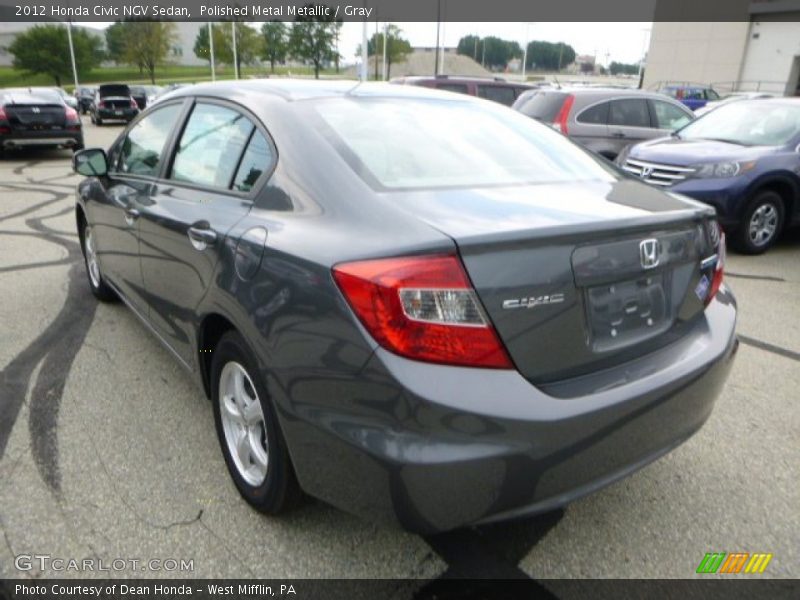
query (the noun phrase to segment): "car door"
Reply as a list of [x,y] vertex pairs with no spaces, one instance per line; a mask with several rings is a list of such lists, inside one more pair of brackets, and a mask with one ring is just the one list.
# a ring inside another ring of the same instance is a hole
[[665,136],[685,126],[695,118],[693,113],[681,105],[662,100],[652,99],[649,102],[656,128],[653,132],[653,137],[660,136]]
[[139,225],[138,218],[142,206],[147,204],[156,179],[164,162],[166,147],[172,131],[183,109],[181,102],[164,105],[136,122],[112,148],[109,154],[109,176],[104,180],[102,193],[90,204],[89,219],[94,229],[99,260],[104,274],[142,315],[147,313],[139,254]]
[[140,223],[140,242],[143,278],[149,301],[151,324],[184,362],[192,366],[198,320],[197,309],[209,287],[229,230],[249,212],[251,205],[250,193],[237,182],[236,178],[245,149],[257,132],[256,121],[234,105],[220,101],[200,99],[195,102],[175,143],[171,163],[165,170],[164,177],[153,186],[148,205],[142,208]]
[[652,137],[653,132],[649,110],[646,98],[622,98],[610,101],[609,107],[608,124],[609,141],[614,153],[618,154],[626,146]]
[[580,143],[595,152],[610,159],[615,158],[619,151],[618,138],[609,136],[608,121],[610,101],[602,101],[588,106],[578,111],[569,129],[569,137]]

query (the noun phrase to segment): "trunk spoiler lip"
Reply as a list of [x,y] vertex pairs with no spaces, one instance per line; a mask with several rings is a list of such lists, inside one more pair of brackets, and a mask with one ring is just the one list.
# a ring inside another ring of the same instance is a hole
[[[716,217],[713,207],[701,208],[692,207],[687,209],[618,219],[610,219],[606,221],[589,220],[579,223],[507,231],[454,238],[450,235],[460,249],[468,248],[472,249],[499,243],[522,243],[534,241],[543,241],[552,242],[582,234],[592,237],[599,236],[606,236],[610,233],[617,232],[627,235],[640,231],[648,232],[656,228],[669,228],[670,226],[685,225],[690,222],[697,224],[701,222]],[[440,231],[448,236],[446,231]]]

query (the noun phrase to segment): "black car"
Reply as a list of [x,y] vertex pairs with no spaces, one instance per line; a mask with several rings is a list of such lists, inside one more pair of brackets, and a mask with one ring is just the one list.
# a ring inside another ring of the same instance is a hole
[[131,94],[130,88],[123,84],[105,84],[98,87],[90,109],[90,117],[93,124],[102,125],[104,121],[121,121],[130,122],[140,112],[137,104]]
[[90,110],[97,88],[81,86],[75,92],[75,96],[78,102],[78,107],[81,114],[86,114]]
[[392,79],[391,84],[414,85],[480,97],[508,106],[512,106],[520,95],[535,88],[530,85],[522,83],[511,83],[500,77],[463,77],[447,75],[440,75],[435,77],[425,76],[411,76]]
[[80,150],[84,143],[80,118],[76,110],[64,104],[60,96],[52,90],[41,88],[0,89],[0,154],[9,149],[37,146],[57,146]]
[[137,105],[140,110],[144,110],[148,105],[152,103],[162,90],[161,86],[149,85],[135,85],[130,87],[131,95],[137,104]]
[[273,514],[291,506],[299,489],[348,511],[426,533],[546,511],[616,481],[669,451],[702,427],[726,378],[737,346],[735,298],[723,283],[724,242],[711,208],[675,197],[633,179],[550,128],[500,105],[419,87],[332,81],[257,80],[198,85],[172,93],[140,116],[108,150],[86,150],[73,157],[77,172],[90,176],[78,185],[76,220],[92,292],[101,300],[123,299],[171,351],[212,401],[217,434],[228,469],[241,495],[258,510]]

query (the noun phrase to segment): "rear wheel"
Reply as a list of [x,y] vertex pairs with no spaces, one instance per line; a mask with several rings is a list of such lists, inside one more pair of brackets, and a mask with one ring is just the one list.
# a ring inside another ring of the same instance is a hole
[[92,227],[84,223],[81,237],[81,241],[90,288],[94,296],[101,301],[106,302],[111,302],[117,300],[117,296],[113,289],[108,286],[103,279],[100,268],[97,256],[96,242]]
[[277,514],[294,506],[300,498],[300,494],[284,439],[280,430],[274,409],[261,379],[251,352],[242,337],[237,332],[231,331],[222,336],[214,352],[211,367],[211,388],[216,429],[225,462],[239,492],[246,501],[259,511],[270,514]]
[[748,205],[744,213],[738,229],[732,237],[733,246],[740,252],[753,255],[763,253],[775,244],[783,228],[785,210],[782,197],[776,192],[771,190],[765,190],[757,193]]

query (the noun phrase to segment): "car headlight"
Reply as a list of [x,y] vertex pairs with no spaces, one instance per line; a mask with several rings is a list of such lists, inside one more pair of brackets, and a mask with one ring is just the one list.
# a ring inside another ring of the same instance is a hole
[[738,162],[733,161],[729,162],[712,163],[697,165],[692,177],[701,178],[728,178],[737,176],[753,169],[756,165],[756,161],[748,161]]

